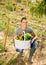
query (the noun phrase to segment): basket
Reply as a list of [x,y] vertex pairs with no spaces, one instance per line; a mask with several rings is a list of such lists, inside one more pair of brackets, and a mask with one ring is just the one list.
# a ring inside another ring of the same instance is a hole
[[28,40],[24,41],[26,40],[20,41],[22,40],[16,40],[16,38],[14,43],[15,45],[16,50],[17,49],[30,49],[31,41],[32,40]]

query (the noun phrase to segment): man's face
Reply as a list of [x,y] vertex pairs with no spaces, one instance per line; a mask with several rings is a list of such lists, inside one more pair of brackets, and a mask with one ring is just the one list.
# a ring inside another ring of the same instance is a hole
[[26,29],[27,25],[27,20],[23,19],[25,20],[22,20],[21,26],[22,24],[23,29]]

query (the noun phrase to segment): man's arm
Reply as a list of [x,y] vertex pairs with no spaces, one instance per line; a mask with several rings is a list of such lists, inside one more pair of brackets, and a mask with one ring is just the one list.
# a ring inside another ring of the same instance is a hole
[[35,39],[36,41],[38,37],[37,36],[33,31],[31,34],[33,36],[32,43],[33,43]]
[[13,43],[16,37],[16,34],[13,34],[12,39],[13,39]]
[[18,28],[14,31],[13,36],[13,43],[18,33]]

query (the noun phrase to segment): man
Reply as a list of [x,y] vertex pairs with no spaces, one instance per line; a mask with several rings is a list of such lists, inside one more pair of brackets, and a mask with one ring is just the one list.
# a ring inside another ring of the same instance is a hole
[[[32,41],[31,48],[29,56],[29,62],[33,63],[32,62],[32,58],[33,54],[35,51],[38,45],[38,42],[36,41],[37,39],[37,37],[34,32],[32,28],[28,26],[27,25],[28,21],[27,23],[27,18],[25,17],[24,16],[21,20],[21,26],[20,27],[16,29],[14,37],[15,36],[19,34],[22,34],[23,32],[24,31],[30,33],[33,37]],[[24,50],[22,49],[16,49],[16,51],[21,52]]]

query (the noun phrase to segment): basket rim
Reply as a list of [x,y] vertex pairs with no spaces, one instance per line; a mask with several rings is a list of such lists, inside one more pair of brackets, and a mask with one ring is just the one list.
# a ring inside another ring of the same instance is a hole
[[[29,40],[17,40],[19,41],[31,41],[31,39]],[[18,39],[14,39],[16,40]]]

